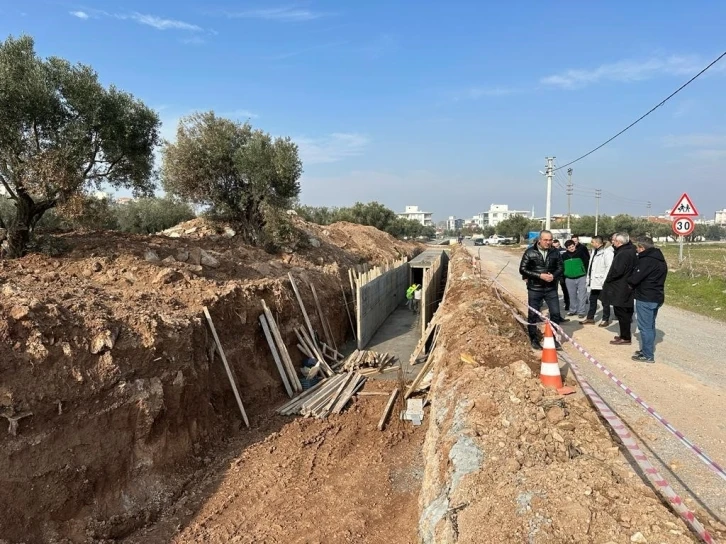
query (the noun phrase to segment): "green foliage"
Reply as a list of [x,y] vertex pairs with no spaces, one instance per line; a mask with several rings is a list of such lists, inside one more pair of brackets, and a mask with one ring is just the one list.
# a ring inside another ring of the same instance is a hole
[[242,237],[250,243],[261,243],[266,219],[266,210],[287,209],[300,192],[299,178],[303,171],[297,147],[289,138],[272,138],[269,134],[253,129],[249,123],[242,124],[216,116],[213,112],[192,114],[179,122],[176,143],[164,142],[162,180],[167,192],[197,204],[208,206],[212,214],[239,223]]
[[0,44],[0,181],[16,204],[9,234],[10,255],[16,257],[23,253],[32,231],[46,211],[104,183],[116,188],[129,187],[136,193],[149,194],[153,191],[153,151],[158,142],[159,120],[157,114],[132,96],[113,87],[104,88],[92,68],[84,65],[71,65],[68,61],[55,57],[41,59],[35,54],[33,38],[25,36],[18,39],[10,38]]
[[309,240],[303,231],[295,227],[286,212],[278,208],[272,208],[270,207],[265,209],[265,226],[261,233],[261,244],[266,251],[271,252],[281,249],[288,251],[293,251],[304,248],[309,246]]
[[329,208],[298,205],[295,209],[299,216],[307,221],[324,225],[342,221],[371,226],[388,233],[398,238],[405,238],[431,237],[435,236],[435,228],[431,226],[423,226],[417,221],[401,218],[392,210],[377,202],[373,201],[369,203],[356,202],[352,207]]
[[121,231],[139,234],[149,234],[159,232],[196,217],[189,204],[170,197],[164,198],[144,198],[132,201],[125,204],[115,204],[113,211],[118,227]]
[[726,237],[726,228],[722,227],[718,225],[711,225],[707,227],[704,235],[706,240],[713,241],[719,241]]
[[519,241],[527,238],[528,233],[531,231],[537,231],[541,230],[541,224],[539,221],[530,219],[522,216],[514,216],[500,222],[496,227],[496,233],[503,236],[515,238]]

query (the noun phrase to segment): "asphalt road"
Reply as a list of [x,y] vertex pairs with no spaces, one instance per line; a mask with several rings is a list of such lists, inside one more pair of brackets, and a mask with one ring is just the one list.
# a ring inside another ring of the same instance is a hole
[[[574,320],[564,325],[564,330],[688,438],[722,466],[726,467],[726,324],[686,311],[668,306],[666,301],[657,318],[656,364],[635,363],[630,358],[637,347],[636,334],[632,346],[613,346],[608,343],[618,331],[616,322],[607,329],[590,325],[584,326]],[[726,482],[704,465],[697,457],[572,346],[568,344],[565,348],[593,387],[635,433],[647,455],[691,508],[696,507],[726,525]],[[509,249],[468,245],[466,250],[480,257],[482,274],[493,277],[500,273],[498,280],[508,289],[526,301],[526,288],[518,272],[520,254]]]

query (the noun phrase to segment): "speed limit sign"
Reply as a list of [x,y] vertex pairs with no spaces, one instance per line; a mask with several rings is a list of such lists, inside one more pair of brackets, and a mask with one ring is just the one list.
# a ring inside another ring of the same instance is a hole
[[687,236],[691,234],[695,227],[693,220],[689,217],[677,216],[673,218],[672,228],[673,232],[677,235],[683,236]]

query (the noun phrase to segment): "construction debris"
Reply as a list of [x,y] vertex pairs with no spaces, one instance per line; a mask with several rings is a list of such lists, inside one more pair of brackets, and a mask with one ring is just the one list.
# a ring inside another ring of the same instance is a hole
[[398,389],[394,389],[391,394],[378,425],[378,429],[382,431],[384,427],[386,421],[390,413],[399,391]]
[[414,426],[418,426],[422,424],[424,413],[423,409],[424,403],[424,399],[407,399],[407,409],[401,412],[401,420],[411,420]]
[[341,413],[349,401],[363,385],[367,378],[355,372],[348,372],[323,380],[313,387],[277,409],[277,413],[283,415],[291,415],[298,414],[308,417],[323,419],[329,415]]
[[355,350],[342,365],[343,370],[349,371],[356,370],[365,375],[394,371],[399,369],[401,365],[391,366],[397,359],[396,355],[391,355],[387,353],[378,353],[374,351],[364,350]]

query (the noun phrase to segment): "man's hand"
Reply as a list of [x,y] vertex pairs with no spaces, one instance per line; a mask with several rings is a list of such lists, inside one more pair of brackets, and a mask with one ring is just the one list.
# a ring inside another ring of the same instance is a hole
[[540,279],[547,282],[551,282],[554,280],[554,276],[550,273],[544,273],[540,274]]

